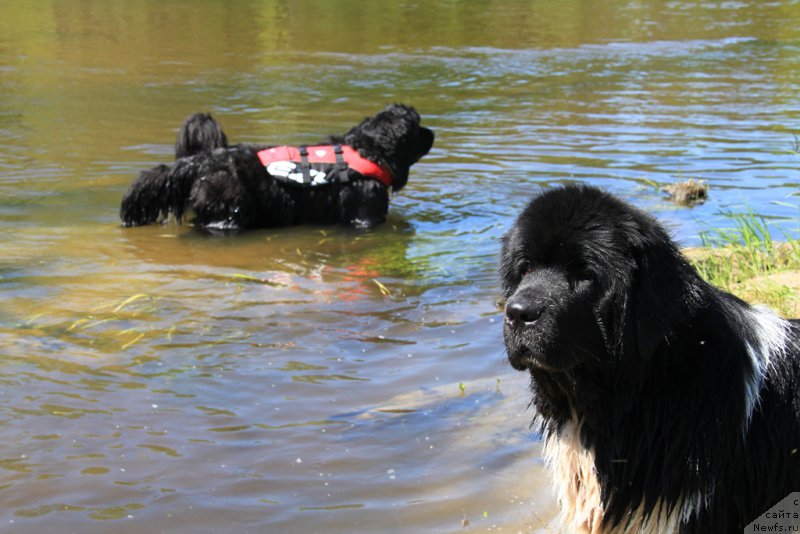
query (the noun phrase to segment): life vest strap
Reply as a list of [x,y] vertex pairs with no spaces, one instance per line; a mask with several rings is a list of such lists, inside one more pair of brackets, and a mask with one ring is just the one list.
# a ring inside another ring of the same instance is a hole
[[349,181],[348,171],[349,165],[344,161],[343,150],[342,145],[336,143],[333,147],[335,158],[335,170],[341,183],[345,183]]
[[308,157],[308,149],[304,146],[299,146],[298,151],[301,159],[300,162],[300,170],[302,174],[303,184],[307,185],[311,183],[311,176],[310,172],[311,168]]

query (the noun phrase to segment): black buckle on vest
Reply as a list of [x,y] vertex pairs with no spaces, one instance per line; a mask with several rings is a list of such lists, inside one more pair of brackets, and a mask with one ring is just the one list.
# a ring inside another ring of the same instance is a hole
[[303,184],[307,185],[311,183],[310,164],[308,158],[308,152],[307,147],[301,145],[298,149],[301,158],[300,167],[303,179]]
[[339,182],[343,183],[347,183],[349,181],[348,170],[348,166],[343,157],[343,150],[341,145],[335,144],[333,148],[336,158],[335,167]]

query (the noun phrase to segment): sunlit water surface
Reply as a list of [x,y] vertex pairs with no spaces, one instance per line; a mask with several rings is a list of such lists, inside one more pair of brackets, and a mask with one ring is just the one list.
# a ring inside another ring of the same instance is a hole
[[[658,215],[684,245],[698,244],[700,232],[726,225],[725,213],[750,209],[768,218],[776,235],[797,234],[800,95],[800,4],[788,0],[711,3],[683,1],[456,1],[400,2],[308,1],[155,2],[10,0],[0,6],[0,496],[1,532],[373,532],[544,531],[554,508],[528,403],[527,378],[511,371],[503,356],[496,275],[498,239],[530,196],[542,187],[573,181],[597,184]],[[340,132],[394,100],[414,105],[437,134],[435,149],[413,169],[408,187],[393,199],[389,221],[373,231],[307,227],[215,237],[173,225],[123,229],[116,218],[120,197],[139,169],[171,159],[172,141],[182,118],[198,109],[214,112],[233,140],[302,143]],[[669,204],[657,186],[691,178],[706,180],[711,185],[709,202],[689,210]]]

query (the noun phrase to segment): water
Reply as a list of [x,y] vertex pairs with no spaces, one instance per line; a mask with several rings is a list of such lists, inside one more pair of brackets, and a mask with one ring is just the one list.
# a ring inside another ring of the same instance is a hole
[[[511,372],[502,352],[495,270],[499,238],[532,193],[543,186],[571,181],[595,183],[656,214],[684,245],[698,244],[700,232],[726,224],[725,212],[752,209],[769,220],[776,235],[797,234],[800,95],[800,4],[791,1],[698,3],[686,1],[454,1],[404,2],[304,1],[158,2],[9,0],[0,7],[0,305],[0,528],[5,532],[456,532],[466,530],[543,531],[554,509],[531,417],[525,376]],[[342,131],[394,100],[415,105],[438,137],[433,151],[413,168],[408,187],[393,199],[388,223],[370,232],[314,227],[259,231],[228,238],[210,237],[179,226],[120,229],[117,213],[121,195],[139,170],[170,159],[175,129],[191,111],[213,111],[234,141],[301,143]],[[692,209],[675,207],[652,185],[699,178],[711,184],[710,201]]]

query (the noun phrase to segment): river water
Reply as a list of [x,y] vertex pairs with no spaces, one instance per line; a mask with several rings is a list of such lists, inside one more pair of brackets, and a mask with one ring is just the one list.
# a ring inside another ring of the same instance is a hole
[[[800,3],[790,0],[713,2],[634,0],[357,2],[352,0],[105,1],[4,0],[0,8],[0,498],[0,531],[16,533],[109,532],[546,532],[554,507],[529,406],[526,376],[512,372],[503,356],[496,270],[498,239],[530,196],[541,187],[575,181],[597,184],[656,214],[685,246],[699,243],[699,233],[726,224],[725,213],[753,210],[768,219],[776,235],[797,233],[800,112]],[[391,102],[411,103],[437,133],[436,146],[413,170],[408,186],[393,199],[388,222],[371,231],[309,226],[217,237],[173,225],[126,229],[119,227],[118,201],[139,170],[170,159],[175,131],[185,116],[199,109],[214,112],[233,141],[308,143],[344,130]],[[692,178],[708,181],[710,201],[691,209],[671,205],[656,186]]]

